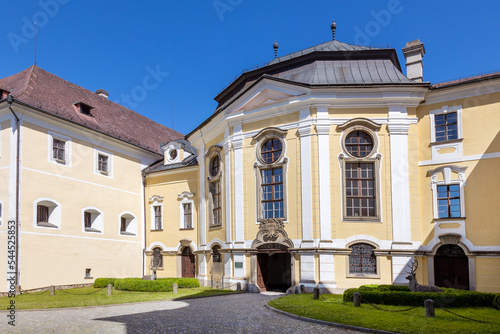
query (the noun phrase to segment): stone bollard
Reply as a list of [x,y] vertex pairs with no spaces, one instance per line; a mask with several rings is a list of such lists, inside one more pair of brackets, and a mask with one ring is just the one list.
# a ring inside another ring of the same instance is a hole
[[241,284],[240,282],[237,282],[236,289],[236,291],[242,291]]
[[313,299],[315,299],[315,300],[319,298],[319,291],[320,291],[318,287],[315,287],[313,290]]
[[355,292],[353,295],[353,306],[356,307],[360,307],[361,301],[361,296],[359,292]]
[[50,296],[54,296],[55,294],[55,286],[51,285],[49,288],[50,294]]
[[113,286],[112,284],[108,284],[107,287],[107,295],[110,296],[113,294]]
[[432,299],[427,299],[424,301],[426,317],[435,317],[435,314],[434,303]]
[[21,287],[20,285],[16,285],[15,288],[15,295],[20,295],[21,293]]
[[300,285],[300,292],[301,294],[306,293],[305,286],[304,285]]
[[179,284],[175,283],[173,285],[173,294],[177,294],[178,292],[178,285]]

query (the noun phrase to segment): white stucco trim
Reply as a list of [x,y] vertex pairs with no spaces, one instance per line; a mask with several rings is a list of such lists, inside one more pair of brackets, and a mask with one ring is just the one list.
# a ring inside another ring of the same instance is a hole
[[[92,233],[103,234],[104,232],[104,216],[103,212],[99,209],[95,207],[91,206],[88,206],[81,209],[81,220],[82,232],[87,233]],[[85,226],[85,222],[84,215],[85,217],[85,212],[90,212],[92,219],[91,217],[92,222],[91,227],[92,231],[87,230]]]
[[199,173],[200,201],[199,223],[200,243],[203,246],[206,242],[206,189],[205,166],[205,146],[203,143],[199,149],[199,157],[198,161],[199,165]]
[[445,164],[462,162],[480,160],[491,159],[496,158],[500,158],[500,152],[496,152],[492,153],[488,153],[475,155],[463,156],[461,158],[451,157],[443,158],[443,159],[438,161],[438,162],[431,160],[419,161],[419,166],[426,166],[436,164]]
[[[45,233],[37,232],[21,231],[21,234],[35,235],[44,236],[58,237],[65,238],[70,238],[81,239],[94,240],[100,242],[105,241],[109,241],[125,243],[141,244],[141,241],[132,240],[114,239],[98,237],[85,236],[67,235],[61,234]],[[101,234],[97,234],[95,235],[99,235]]]
[[[98,148],[94,148],[94,174],[110,178],[113,178],[113,155],[111,152]],[[108,167],[107,165],[107,171],[100,171],[98,168],[98,161],[99,155],[101,155],[107,158]]]
[[[22,167],[23,170],[27,170],[43,174],[62,178],[83,183],[108,189],[112,190],[126,193],[138,196],[141,196],[141,193],[138,193],[116,188],[103,185],[98,183],[90,182],[70,177],[54,173],[47,172],[31,168],[26,167]],[[14,168],[14,184],[15,182],[15,166]]]
[[[465,196],[464,188],[466,183],[465,174],[467,167],[449,166],[444,166],[428,171],[428,172],[431,177],[431,181],[430,185],[432,190],[433,200],[433,215],[434,219],[440,219],[439,215],[438,204],[437,191],[437,187],[443,185],[452,185],[456,184],[459,185],[460,195],[460,217],[456,217],[458,219],[466,217],[465,212],[465,203],[464,194]],[[439,174],[443,174],[443,178],[442,182],[437,180]],[[452,179],[452,172],[458,175],[456,178]]]
[[[48,131],[48,149],[47,154],[48,162],[54,164],[61,166],[70,167],[72,166],[72,152],[71,154],[72,146],[72,141],[71,137],[60,134],[52,131]],[[53,140],[59,140],[64,142],[65,157],[64,162],[62,162],[53,158]]]
[[395,242],[411,242],[411,237],[410,197],[408,155],[408,132],[410,124],[407,119],[407,112],[406,107],[400,106],[389,107],[389,123],[388,127],[390,136],[391,166],[391,187],[392,209],[393,238]]
[[242,125],[238,124],[234,126],[233,132],[234,134],[232,140],[234,156],[234,183],[235,192],[234,197],[235,201],[234,206],[235,204],[235,242],[244,242],[244,181],[243,174],[244,176],[243,155],[243,146]]
[[[150,209],[150,229],[151,231],[155,231],[162,230],[164,227],[164,217],[163,202],[164,198],[158,195],[154,195],[149,199]],[[161,217],[161,229],[156,229],[155,222],[155,207],[160,207]]]
[[[136,237],[137,235],[138,230],[137,225],[137,220],[136,216],[132,213],[128,211],[124,211],[118,215],[118,234],[123,236],[132,237]],[[127,225],[126,228],[125,233],[129,233],[134,235],[124,234],[122,233],[121,228],[121,219],[122,217],[126,218]]]
[[[194,228],[194,223],[193,219],[194,217],[194,202],[193,197],[194,199],[194,194],[188,192],[184,192],[177,196],[179,197],[178,198],[179,204],[180,218],[179,222],[180,222],[179,228],[182,229],[186,229]],[[191,227],[187,227],[185,226],[184,217],[185,212],[184,211],[184,204],[190,204],[191,206]]]
[[[36,199],[33,203],[33,227],[43,229],[56,229],[61,230],[62,212],[61,204],[55,200],[51,198],[45,197]],[[55,226],[54,227],[40,226],[37,223],[37,205],[44,205],[49,207],[49,223]]]
[[302,226],[302,239],[310,242],[313,238],[313,232],[312,223],[313,219],[312,204],[312,190],[311,149],[311,134],[312,124],[310,121],[310,109],[307,108],[300,111],[300,124],[298,129],[300,137],[300,155],[301,177],[301,192]]
[[152,243],[146,248],[146,251],[151,251],[155,248],[158,247],[165,251],[168,249],[162,242],[156,241]]
[[225,218],[226,238],[226,242],[231,242],[232,238],[232,215],[231,208],[232,204],[231,183],[231,147],[230,134],[229,129],[226,129],[225,134],[225,138],[224,142],[223,147],[225,153],[224,158],[225,159],[224,163],[225,171],[224,175],[225,179],[224,185],[225,187]]
[[330,125],[328,111],[328,106],[317,106],[317,122],[316,126],[318,134],[318,155],[319,177],[320,214],[320,234],[321,240],[331,240],[331,207],[330,192],[331,192],[330,185],[330,156],[329,143],[330,135],[329,137]]

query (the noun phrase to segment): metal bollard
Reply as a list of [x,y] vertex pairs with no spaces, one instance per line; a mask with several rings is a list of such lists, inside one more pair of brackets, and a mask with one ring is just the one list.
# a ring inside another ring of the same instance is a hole
[[315,299],[315,300],[319,298],[319,288],[317,287],[316,286],[313,290],[313,299]]
[[50,296],[54,296],[55,294],[55,286],[51,285],[49,288],[50,294]]
[[179,284],[175,283],[173,285],[173,294],[177,294],[178,292],[178,285]]
[[361,301],[361,296],[359,292],[355,292],[353,295],[353,306],[356,307],[360,307]]
[[110,296],[113,294],[113,286],[112,284],[108,284],[107,287],[107,295]]
[[435,314],[434,303],[432,299],[427,299],[424,301],[426,317],[435,317]]

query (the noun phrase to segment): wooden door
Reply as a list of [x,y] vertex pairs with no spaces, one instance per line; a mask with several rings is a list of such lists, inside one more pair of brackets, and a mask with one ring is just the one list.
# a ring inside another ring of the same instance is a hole
[[264,253],[258,253],[257,256],[257,284],[261,290],[262,291],[267,291],[267,267],[268,254]]
[[468,259],[461,248],[455,245],[443,245],[438,251],[434,259],[435,279],[435,283],[437,286],[444,287],[467,290],[469,289],[469,276]]
[[195,277],[195,265],[194,256],[191,251],[190,247],[185,247],[182,253],[181,261],[182,273],[182,277],[193,278]]

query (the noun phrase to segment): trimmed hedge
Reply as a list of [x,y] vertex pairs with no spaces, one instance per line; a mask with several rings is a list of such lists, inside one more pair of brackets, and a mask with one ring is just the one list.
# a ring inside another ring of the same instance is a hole
[[349,289],[344,292],[343,297],[343,302],[352,302],[354,292],[359,292],[364,299],[371,303],[389,305],[414,306],[423,306],[426,299],[432,299],[438,305],[445,307],[492,307],[494,303],[495,294],[445,288],[443,288],[444,292],[440,293],[422,292],[410,292],[408,286],[399,286],[383,285],[377,286],[374,285],[370,286],[362,286],[358,289]]
[[107,287],[108,283],[109,284],[115,285],[114,284],[117,279],[115,278],[97,278],[94,283],[93,287],[96,288],[102,288]]
[[160,278],[156,280],[143,280],[140,278],[126,278],[122,279],[117,279],[115,282],[114,287],[119,290],[133,291],[152,292],[169,292],[173,290],[173,284],[177,283],[179,288],[195,288],[200,286],[199,281],[195,278]]

